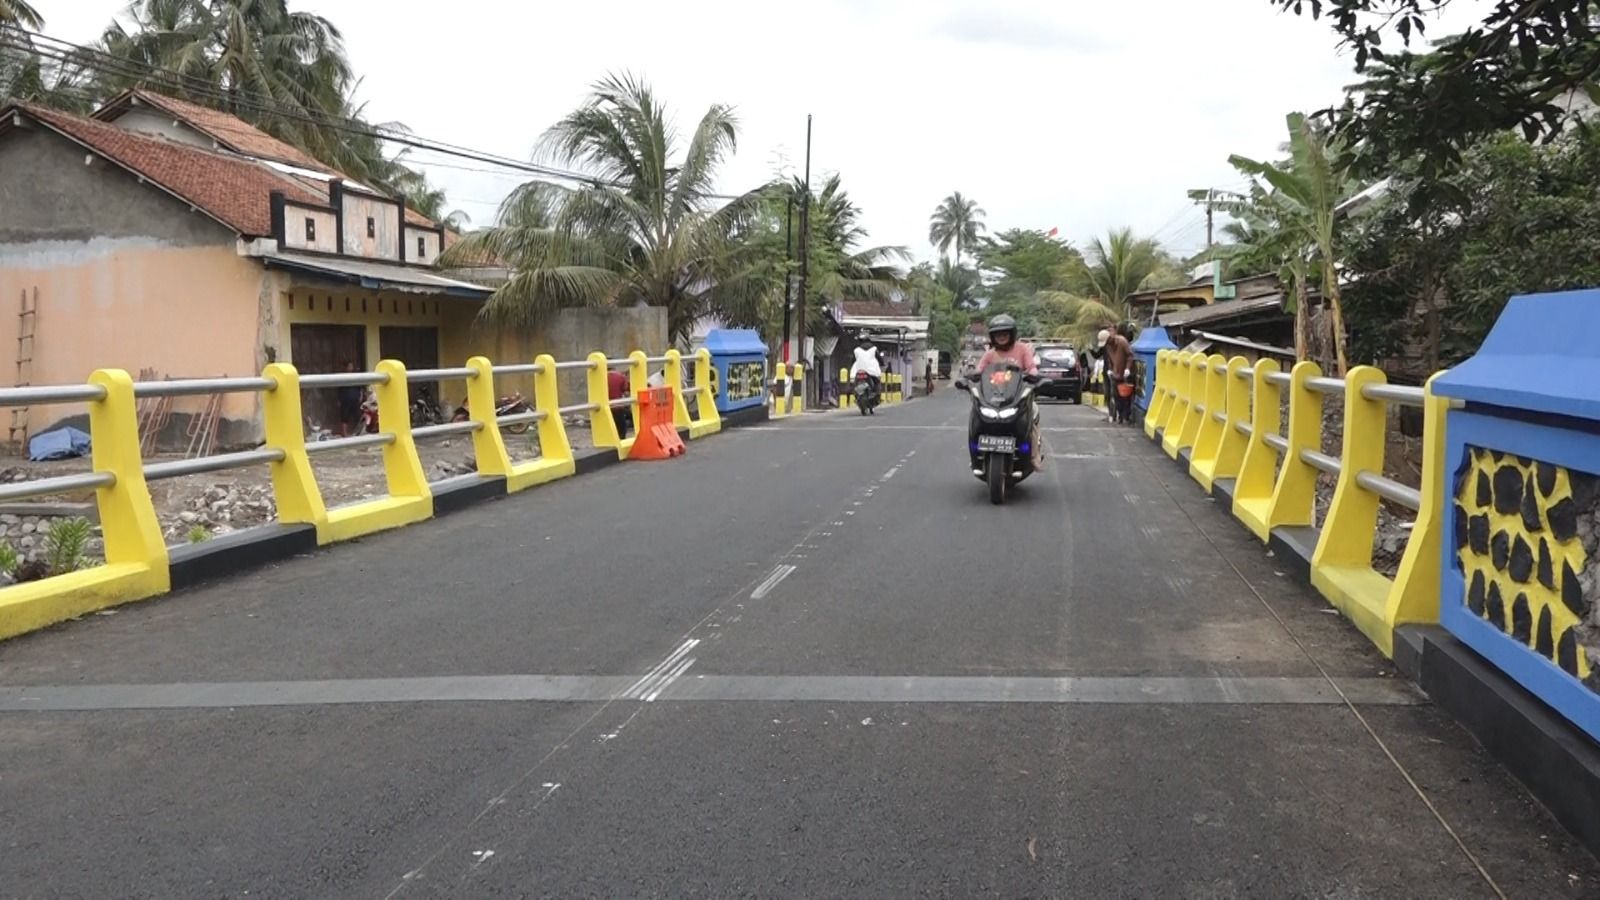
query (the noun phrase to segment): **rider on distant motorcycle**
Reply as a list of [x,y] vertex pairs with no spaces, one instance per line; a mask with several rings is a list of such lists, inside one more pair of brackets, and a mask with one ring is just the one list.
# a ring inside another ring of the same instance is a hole
[[857,373],[863,372],[867,374],[871,382],[874,395],[881,396],[880,386],[883,373],[879,361],[877,348],[871,343],[869,335],[863,331],[858,338],[859,344],[854,350],[854,361],[850,373],[851,382],[855,380]]
[[[977,363],[976,370],[980,375],[989,366],[997,362],[1007,361],[1017,364],[1026,375],[1038,375],[1037,362],[1031,346],[1017,340],[1017,324],[1010,315],[1000,314],[991,318],[988,327],[990,346]],[[1038,431],[1039,424],[1035,405],[1035,417],[1030,438],[1035,469],[1042,469],[1044,457]]]

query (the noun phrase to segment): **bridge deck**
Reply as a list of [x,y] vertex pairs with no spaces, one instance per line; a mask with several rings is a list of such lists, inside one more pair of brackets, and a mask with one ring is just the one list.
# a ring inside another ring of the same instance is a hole
[[1492,897],[1481,867],[1508,896],[1596,896],[1600,869],[1469,737],[1434,709],[1317,596],[1283,575],[1255,541],[1148,442],[1081,407],[1046,408],[1050,468],[996,509],[964,468],[964,404],[949,391],[866,419],[840,414],[793,419],[697,442],[680,461],[623,466],[257,572],[0,644],[0,894],[153,896],[844,895],[1302,896]]

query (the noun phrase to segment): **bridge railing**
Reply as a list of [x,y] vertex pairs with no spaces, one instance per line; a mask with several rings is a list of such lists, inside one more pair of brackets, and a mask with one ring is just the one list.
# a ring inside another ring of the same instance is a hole
[[[1209,493],[1226,480],[1233,514],[1264,543],[1285,530],[1309,530],[1315,537],[1308,564],[1312,584],[1363,631],[1387,656],[1392,654],[1395,627],[1438,620],[1444,460],[1443,416],[1448,403],[1425,388],[1390,385],[1381,369],[1357,366],[1343,379],[1325,377],[1314,362],[1301,362],[1285,373],[1276,362],[1166,350],[1157,353],[1156,382],[1145,428],[1175,460],[1186,457],[1190,474]],[[1415,489],[1384,475],[1384,458],[1390,405],[1422,407],[1424,414],[1421,486]],[[1382,500],[1418,513],[1393,578],[1374,568],[1374,539]],[[1338,456],[1322,452],[1323,400],[1331,395],[1343,400],[1342,444]],[[1315,520],[1317,479],[1324,474],[1335,480],[1331,503],[1319,528]],[[1288,428],[1283,431],[1282,410],[1287,400]]]
[[[695,439],[720,430],[709,351],[696,353],[690,386],[682,356],[675,350],[653,357],[639,351],[614,362],[598,352],[581,361],[560,362],[542,354],[531,363],[496,365],[479,355],[460,367],[408,371],[400,361],[382,360],[373,371],[300,375],[291,364],[267,365],[261,376],[134,382],[124,370],[97,370],[86,384],[0,388],[0,407],[84,403],[89,417],[91,471],[0,485],[0,503],[93,490],[104,544],[104,564],[0,588],[0,640],[115,604],[165,593],[172,586],[172,561],[149,487],[151,482],[268,464],[278,524],[312,526],[317,544],[330,544],[433,517],[438,483],[429,483],[415,441],[462,433],[472,438],[477,477],[514,492],[577,472],[575,458],[562,415],[589,413],[594,447],[626,457],[634,441],[619,437],[613,410],[637,403],[655,365],[674,396],[674,423]],[[259,448],[177,460],[146,462],[142,459],[137,404],[142,398],[216,395],[251,392],[260,395],[265,439]],[[371,388],[377,398],[379,432],[308,442],[301,399],[304,389]],[[385,494],[331,509],[326,505],[311,460],[327,452],[381,446]],[[464,381],[468,420],[413,427],[410,414],[411,384]],[[534,389],[528,411],[499,415],[495,377],[532,374]],[[501,430],[529,424],[538,428],[539,458],[518,462],[511,459]],[[557,375],[566,370],[586,372],[586,402],[563,406]],[[610,401],[606,373],[613,367],[628,369],[633,396]]]

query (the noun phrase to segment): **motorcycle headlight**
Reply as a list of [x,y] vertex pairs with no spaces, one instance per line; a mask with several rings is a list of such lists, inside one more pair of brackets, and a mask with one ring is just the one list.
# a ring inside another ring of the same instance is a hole
[[1014,407],[999,411],[998,418],[1005,420],[1009,420],[1015,417],[1018,413],[1018,409]]
[[995,419],[1000,418],[1000,413],[992,408],[986,407],[980,407],[979,410],[981,416],[988,419]]

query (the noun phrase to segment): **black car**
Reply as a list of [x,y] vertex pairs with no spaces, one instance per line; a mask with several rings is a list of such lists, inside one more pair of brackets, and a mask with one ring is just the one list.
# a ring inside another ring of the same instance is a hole
[[1038,397],[1068,400],[1076,404],[1082,402],[1083,383],[1082,372],[1076,351],[1069,345],[1046,345],[1035,346],[1035,353],[1039,374],[1044,378],[1049,379],[1049,383],[1040,386],[1037,390]]

